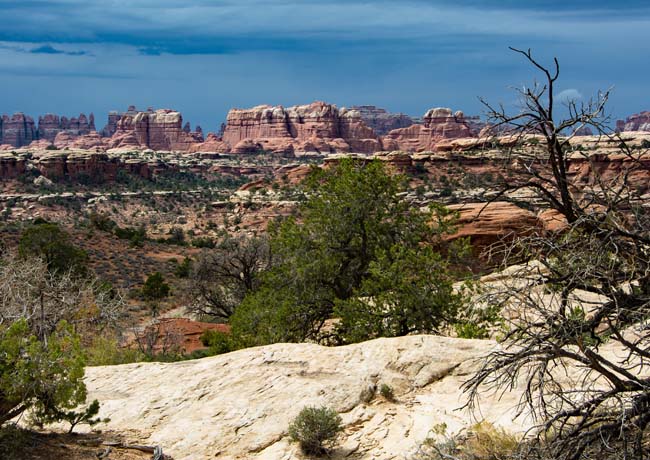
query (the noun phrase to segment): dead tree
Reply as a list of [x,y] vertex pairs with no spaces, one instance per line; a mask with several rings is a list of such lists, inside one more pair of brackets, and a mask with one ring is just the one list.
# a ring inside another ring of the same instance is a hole
[[[542,208],[554,210],[565,222],[562,230],[526,237],[500,249],[505,266],[525,259],[531,262],[511,274],[510,280],[493,289],[487,299],[491,304],[503,306],[506,324],[500,348],[487,356],[478,371],[465,385],[470,407],[475,410],[485,390],[506,391],[518,385],[524,390],[520,409],[529,411],[538,420],[536,445],[552,458],[575,460],[592,457],[594,452],[613,458],[641,458],[649,453],[644,443],[650,420],[650,233],[650,209],[641,197],[648,187],[647,180],[635,183],[632,178],[644,177],[650,167],[648,151],[627,143],[625,139],[609,130],[605,108],[610,92],[599,93],[595,99],[586,103],[568,100],[563,109],[565,117],[558,121],[555,86],[561,70],[556,58],[550,69],[539,63],[529,51],[512,50],[520,54],[541,73],[544,82],[518,90],[522,103],[520,112],[509,116],[504,108],[485,103],[496,129],[507,127],[511,146],[509,167],[516,163],[515,179],[501,192],[501,197],[524,188],[534,193]],[[596,163],[603,160],[603,154],[574,147],[573,131],[586,125],[597,132],[602,145],[616,145],[621,170],[601,172]],[[589,180],[578,177],[572,169],[576,162],[589,165]],[[529,141],[532,136],[542,141],[535,145]]]
[[217,320],[227,320],[232,314],[247,293],[259,287],[261,273],[272,265],[272,257],[268,240],[263,237],[238,237],[226,239],[215,248],[207,251],[200,255],[194,265],[190,279],[189,288],[191,299],[191,311],[199,315],[204,315]]

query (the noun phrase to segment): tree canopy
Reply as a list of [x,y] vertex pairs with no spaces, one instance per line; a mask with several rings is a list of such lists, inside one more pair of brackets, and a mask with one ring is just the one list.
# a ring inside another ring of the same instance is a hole
[[[345,159],[330,169],[314,169],[306,182],[306,200],[300,207],[298,215],[280,222],[270,228],[270,243],[276,264],[262,275],[260,287],[246,295],[231,319],[233,330],[246,344],[259,344],[281,341],[330,340],[340,343],[387,335],[401,335],[412,332],[435,332],[443,324],[453,321],[462,296],[453,290],[448,259],[436,252],[435,247],[441,243],[441,236],[452,229],[450,214],[445,208],[437,206],[420,209],[404,199],[407,184],[403,176],[388,173],[380,161],[365,162]],[[334,316],[340,316],[336,330],[326,327],[327,321]]]

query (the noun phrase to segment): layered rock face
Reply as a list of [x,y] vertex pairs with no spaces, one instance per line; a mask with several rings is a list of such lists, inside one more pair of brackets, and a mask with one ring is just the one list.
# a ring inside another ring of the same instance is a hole
[[190,145],[204,141],[200,133],[188,133],[183,130],[183,120],[180,112],[167,109],[162,109],[154,111],[150,109],[145,112],[137,112],[130,109],[127,113],[121,115],[117,123],[116,131],[109,142],[110,148],[125,147],[141,147],[159,150],[189,151]]
[[73,117],[69,119],[64,116],[60,117],[54,114],[49,114],[39,117],[38,122],[38,138],[42,140],[47,140],[53,142],[58,134],[64,132],[73,136],[79,136],[86,135],[95,131],[95,127],[94,114],[91,113],[87,118],[85,114],[80,114],[78,118]]
[[638,114],[632,115],[625,120],[617,120],[616,124],[616,128],[617,132],[644,131],[650,132],[650,111],[645,111]]
[[49,179],[56,181],[65,179],[74,180],[86,180],[92,182],[98,182],[111,181],[115,180],[118,168],[118,163],[117,159],[111,159],[105,153],[83,152],[43,152],[37,157],[35,163],[37,168],[41,174]]
[[416,123],[416,120],[409,116],[402,113],[390,113],[384,109],[369,105],[362,106],[354,106],[350,107],[350,110],[354,110],[359,112],[364,123],[374,130],[377,135],[385,135],[390,131],[395,129],[406,128]]
[[17,113],[12,116],[3,115],[0,122],[0,144],[6,144],[15,147],[19,147],[27,145],[38,138],[38,134],[34,122],[32,118],[21,113]]
[[292,154],[297,151],[317,151],[322,153],[349,152],[371,153],[381,149],[381,141],[373,130],[364,123],[359,112],[354,110],[340,109],[333,105],[322,102],[315,102],[309,105],[296,106],[288,108],[265,106],[260,106],[250,109],[234,109],[229,112],[222,140],[227,143],[234,153],[250,153],[263,150],[278,153]]
[[15,179],[19,177],[26,172],[26,165],[27,161],[23,158],[22,158],[10,153],[0,153],[0,179],[6,180],[9,179]]
[[428,111],[423,118],[423,124],[418,124],[403,128],[391,131],[383,139],[383,145],[386,150],[401,150],[411,152],[434,151],[437,143],[444,140],[462,138],[473,137],[475,134],[461,111],[453,112],[448,108],[436,108]]
[[108,115],[107,125],[102,129],[100,134],[104,137],[112,137],[116,133],[117,129],[117,125],[119,120],[121,116],[117,111],[111,111]]

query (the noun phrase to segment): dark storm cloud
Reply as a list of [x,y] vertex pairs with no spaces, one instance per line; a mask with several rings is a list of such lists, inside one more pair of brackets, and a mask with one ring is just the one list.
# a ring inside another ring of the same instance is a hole
[[30,49],[29,52],[33,54],[61,54],[71,56],[82,56],[90,54],[83,51],[66,51],[59,49],[55,48],[50,45],[43,45]]
[[[644,76],[650,71],[650,51],[644,47],[650,25],[650,6],[647,1],[563,0],[208,0],[116,0],[99,2],[83,0],[22,1],[0,0],[0,111],[91,111],[100,113],[134,103],[144,106],[163,106],[181,109],[189,119],[215,128],[229,107],[270,103],[304,103],[319,98],[343,105],[370,103],[417,115],[436,105],[450,105],[470,113],[482,110],[476,96],[509,101],[506,86],[526,83],[535,76],[520,58],[507,51],[507,46],[531,47],[545,63],[557,55],[562,63],[562,92],[588,96],[598,89],[616,85],[614,108],[620,114],[650,108]],[[58,93],[47,90],[55,81]]]

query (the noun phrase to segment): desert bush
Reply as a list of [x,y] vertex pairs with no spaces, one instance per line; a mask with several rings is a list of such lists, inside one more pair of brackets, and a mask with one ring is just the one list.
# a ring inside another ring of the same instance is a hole
[[145,300],[159,300],[169,296],[171,289],[169,285],[165,281],[163,275],[159,272],[154,272],[153,274],[149,275],[142,288],[142,295]]
[[96,366],[117,365],[143,361],[145,360],[145,355],[136,349],[121,347],[116,339],[104,336],[97,336],[89,346],[85,348],[86,360],[88,366]]
[[228,333],[214,330],[207,330],[201,335],[200,339],[203,345],[209,348],[208,355],[216,355],[230,352],[236,349],[232,336]]
[[379,387],[379,392],[382,397],[388,401],[393,401],[395,400],[394,389],[389,385],[384,383]]
[[450,436],[446,434],[446,425],[440,425],[432,431],[439,437],[426,439],[412,460],[519,460],[525,458],[543,459],[539,457],[528,457],[520,455],[523,450],[520,437],[507,432],[502,428],[497,428],[492,424],[484,421],[472,426],[465,432]]
[[342,429],[340,415],[333,409],[325,407],[305,407],[292,422],[289,427],[289,436],[292,441],[298,442],[303,453],[310,455],[320,455],[327,452],[327,447],[333,443]]
[[87,263],[88,257],[86,252],[71,243],[70,235],[56,224],[45,222],[34,224],[22,232],[18,247],[18,253],[22,258],[37,257],[42,258],[52,273],[71,273],[77,276],[85,276],[87,272]]
[[72,327],[64,321],[60,322],[53,333],[41,340],[31,331],[28,322],[24,318],[7,325],[0,326],[0,425],[30,409],[34,421],[58,421],[66,419],[62,414],[85,402],[86,396],[86,388],[83,381],[84,369],[84,356],[79,337],[73,331]]

